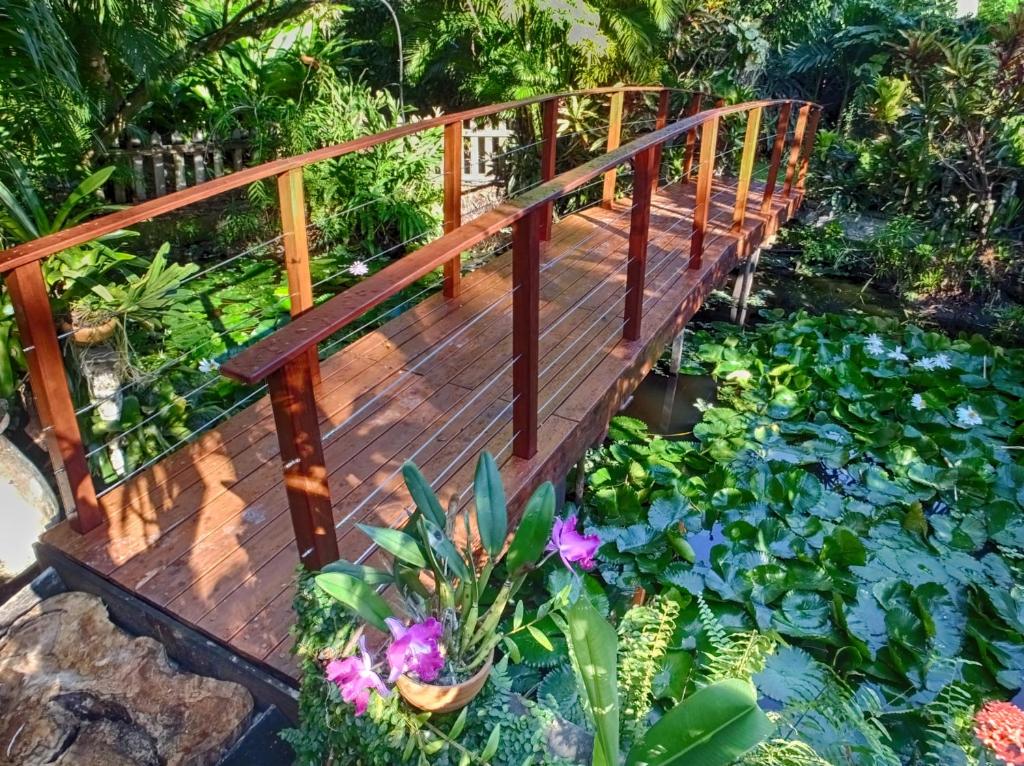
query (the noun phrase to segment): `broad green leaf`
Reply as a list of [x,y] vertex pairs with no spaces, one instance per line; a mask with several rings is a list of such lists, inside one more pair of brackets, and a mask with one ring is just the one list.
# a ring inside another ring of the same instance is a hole
[[527,630],[537,643],[549,651],[554,651],[554,647],[549,638],[542,632],[533,625],[528,625]]
[[580,598],[566,611],[567,629],[567,638],[571,643],[578,671],[582,680],[596,729],[592,766],[619,766],[619,716],[617,678],[617,636],[613,627],[599,615],[587,598]]
[[457,740],[465,727],[469,709],[468,707],[464,707],[449,731],[448,735],[450,739]]
[[513,576],[519,573],[525,568],[533,565],[540,559],[549,540],[553,525],[556,501],[553,485],[548,481],[536,489],[528,501],[521,520],[506,555],[506,569]]
[[627,766],[728,766],[768,736],[774,726],[757,704],[755,690],[750,683],[735,678],[718,682],[699,690],[666,713],[631,749],[626,761]]
[[385,618],[394,616],[390,606],[366,583],[349,575],[338,572],[321,573],[314,578],[317,586],[351,610],[368,624],[383,632],[387,630]]
[[52,229],[56,231],[63,228],[68,218],[78,203],[93,193],[105,183],[113,173],[116,168],[112,165],[95,172],[81,182],[69,195],[53,217]]
[[436,495],[433,491],[429,483],[414,463],[407,461],[402,467],[402,472],[405,483],[416,506],[426,517],[439,527],[444,528],[447,522],[447,516]]
[[329,563],[321,569],[322,573],[336,572],[346,574],[356,578],[371,586],[391,584],[394,579],[390,574],[365,565],[359,565],[341,560]]
[[487,452],[483,452],[479,459],[476,470],[474,485],[476,504],[476,520],[482,544],[492,559],[496,558],[504,546],[507,530],[507,512],[505,495],[499,470],[493,457]]
[[501,724],[496,724],[487,740],[484,748],[480,754],[480,761],[486,762],[493,758],[497,751],[500,740],[501,732]]
[[391,553],[399,559],[416,567],[426,567],[426,560],[416,540],[408,534],[396,529],[376,527],[357,523],[358,528],[362,531],[376,544],[381,548]]

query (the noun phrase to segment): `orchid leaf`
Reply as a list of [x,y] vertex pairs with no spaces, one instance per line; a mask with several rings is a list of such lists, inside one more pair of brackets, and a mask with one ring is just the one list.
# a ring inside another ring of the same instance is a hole
[[413,537],[397,529],[377,527],[357,523],[357,527],[382,549],[391,553],[399,559],[416,567],[425,567],[427,562],[419,545]]
[[394,615],[391,608],[368,584],[347,574],[339,572],[329,572],[317,575],[315,581],[318,587],[344,605],[368,624],[381,631],[387,631],[385,619]]
[[554,487],[550,482],[546,482],[535,490],[527,503],[518,527],[506,555],[506,567],[510,576],[515,576],[528,567],[535,565],[542,555],[551,535],[556,505]]
[[478,461],[474,481],[476,520],[482,545],[493,561],[497,558],[505,544],[508,526],[506,500],[499,470],[493,457],[487,452],[483,452]]

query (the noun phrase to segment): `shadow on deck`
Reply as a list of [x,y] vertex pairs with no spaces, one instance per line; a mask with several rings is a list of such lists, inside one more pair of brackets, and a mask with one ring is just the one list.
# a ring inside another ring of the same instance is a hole
[[[609,422],[678,331],[742,258],[751,253],[793,214],[800,197],[776,195],[769,215],[760,214],[761,190],[754,183],[742,232],[731,231],[736,188],[722,179],[715,180],[701,268],[687,269],[695,184],[675,184],[659,191],[653,199],[641,339],[622,341],[630,199],[620,200],[612,209],[590,208],[560,220],[542,252],[538,453],[528,461],[512,456],[512,392],[511,253],[502,255],[465,277],[459,299],[431,297],[324,361],[317,400],[341,557],[372,560],[375,554],[355,523],[397,524],[410,504],[398,471],[405,460],[413,459],[434,484],[442,501],[466,499],[476,458],[486,448],[498,458],[513,510],[541,480],[560,480],[590,445],[601,439]],[[107,523],[80,536],[66,522],[44,534],[43,545],[66,556],[247,657],[294,679],[298,673],[290,653],[294,572],[299,560],[280,468],[278,442],[267,396],[101,499]]]

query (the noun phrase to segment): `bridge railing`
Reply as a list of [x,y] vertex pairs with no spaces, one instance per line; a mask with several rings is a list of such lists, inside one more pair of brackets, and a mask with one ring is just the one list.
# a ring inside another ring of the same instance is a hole
[[[241,170],[116,212],[0,252],[0,267],[13,304],[34,396],[69,519],[74,529],[84,532],[102,523],[103,515],[88,461],[94,450],[86,451],[66,373],[61,342],[68,333],[57,334],[42,266],[45,259],[107,235],[260,181],[275,180],[280,206],[282,241],[292,323],[224,363],[222,373],[247,384],[266,381],[270,390],[292,517],[303,561],[313,567],[336,557],[329,491],[317,418],[316,385],[319,379],[318,344],[437,268],[444,268],[443,295],[455,299],[461,292],[462,254],[484,240],[512,227],[514,340],[513,387],[514,454],[527,459],[537,451],[538,312],[541,244],[551,237],[554,203],[592,183],[601,184],[600,205],[613,206],[617,176],[626,162],[635,166],[624,326],[625,338],[639,337],[651,192],[658,182],[664,153],[677,151],[678,176],[689,180],[698,153],[697,204],[690,244],[690,267],[699,268],[722,122],[748,114],[748,128],[740,150],[739,187],[745,200],[758,148],[758,126],[766,108],[779,111],[763,197],[763,210],[770,206],[781,172],[784,196],[802,191],[819,110],[804,102],[761,101],[700,111],[708,96],[688,95],[683,119],[670,123],[672,99],[677,91],[657,87],[625,86],[542,96],[421,120],[335,146]],[[443,186],[444,235],[406,255],[314,309],[302,170],[307,166],[398,140],[432,128],[444,130]],[[465,122],[526,107],[540,109],[540,184],[463,225],[462,218],[463,129]],[[609,98],[604,155],[557,175],[560,106],[568,97],[581,96]],[[647,94],[658,97],[653,131],[620,147],[625,99]],[[734,221],[741,226],[744,206],[737,205]]]
[[[698,161],[695,210],[690,240],[688,268],[699,269],[705,248],[720,124],[728,117],[743,114],[747,116],[733,215],[733,229],[743,226],[758,144],[760,122],[765,108],[781,109],[760,207],[767,212],[775,195],[779,172],[785,171],[782,194],[789,196],[803,191],[816,120],[811,104],[789,101],[761,101],[731,106],[720,106],[662,127],[548,181],[522,196],[501,205],[465,226],[454,226],[449,233],[411,253],[239,354],[223,366],[222,373],[245,383],[269,382],[292,516],[301,557],[313,569],[338,557],[330,491],[320,440],[313,370],[309,362],[310,350],[428,272],[449,263],[462,252],[507,227],[512,227],[513,421],[513,455],[527,460],[537,453],[541,262],[541,244],[550,236],[552,203],[595,179],[613,174],[625,163],[632,162],[634,171],[622,337],[627,341],[640,339],[652,193],[657,185],[660,156],[667,142],[699,132],[700,155]],[[786,146],[790,114],[795,106],[798,115],[792,138]],[[610,205],[615,186],[605,180],[605,199]]]

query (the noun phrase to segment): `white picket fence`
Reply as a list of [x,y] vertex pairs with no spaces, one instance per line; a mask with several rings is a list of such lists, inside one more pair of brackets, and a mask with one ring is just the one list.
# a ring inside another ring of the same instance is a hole
[[468,127],[464,127],[463,134],[465,146],[463,168],[463,186],[481,186],[496,183],[502,175],[502,170],[507,163],[504,155],[515,134],[504,120],[472,121]]
[[246,135],[238,130],[225,142],[207,141],[201,132],[197,132],[190,138],[175,130],[166,141],[158,132],[150,135],[147,146],[137,136],[122,140],[119,145],[110,150],[111,160],[128,171],[126,178],[124,173],[116,173],[111,186],[114,202],[122,203],[128,201],[138,202],[200,184],[211,178],[218,177],[231,170],[239,170],[245,166],[248,144]]
[[[110,152],[111,160],[128,172],[116,173],[111,185],[112,197],[116,203],[139,202],[196,185],[246,166],[248,159],[248,137],[243,131],[236,131],[227,141],[208,141],[200,131],[188,138],[179,131],[174,131],[167,140],[155,131],[146,142],[136,137],[122,139]],[[498,183],[506,160],[504,154],[515,132],[503,120],[472,121],[464,130],[463,187],[479,187]]]

